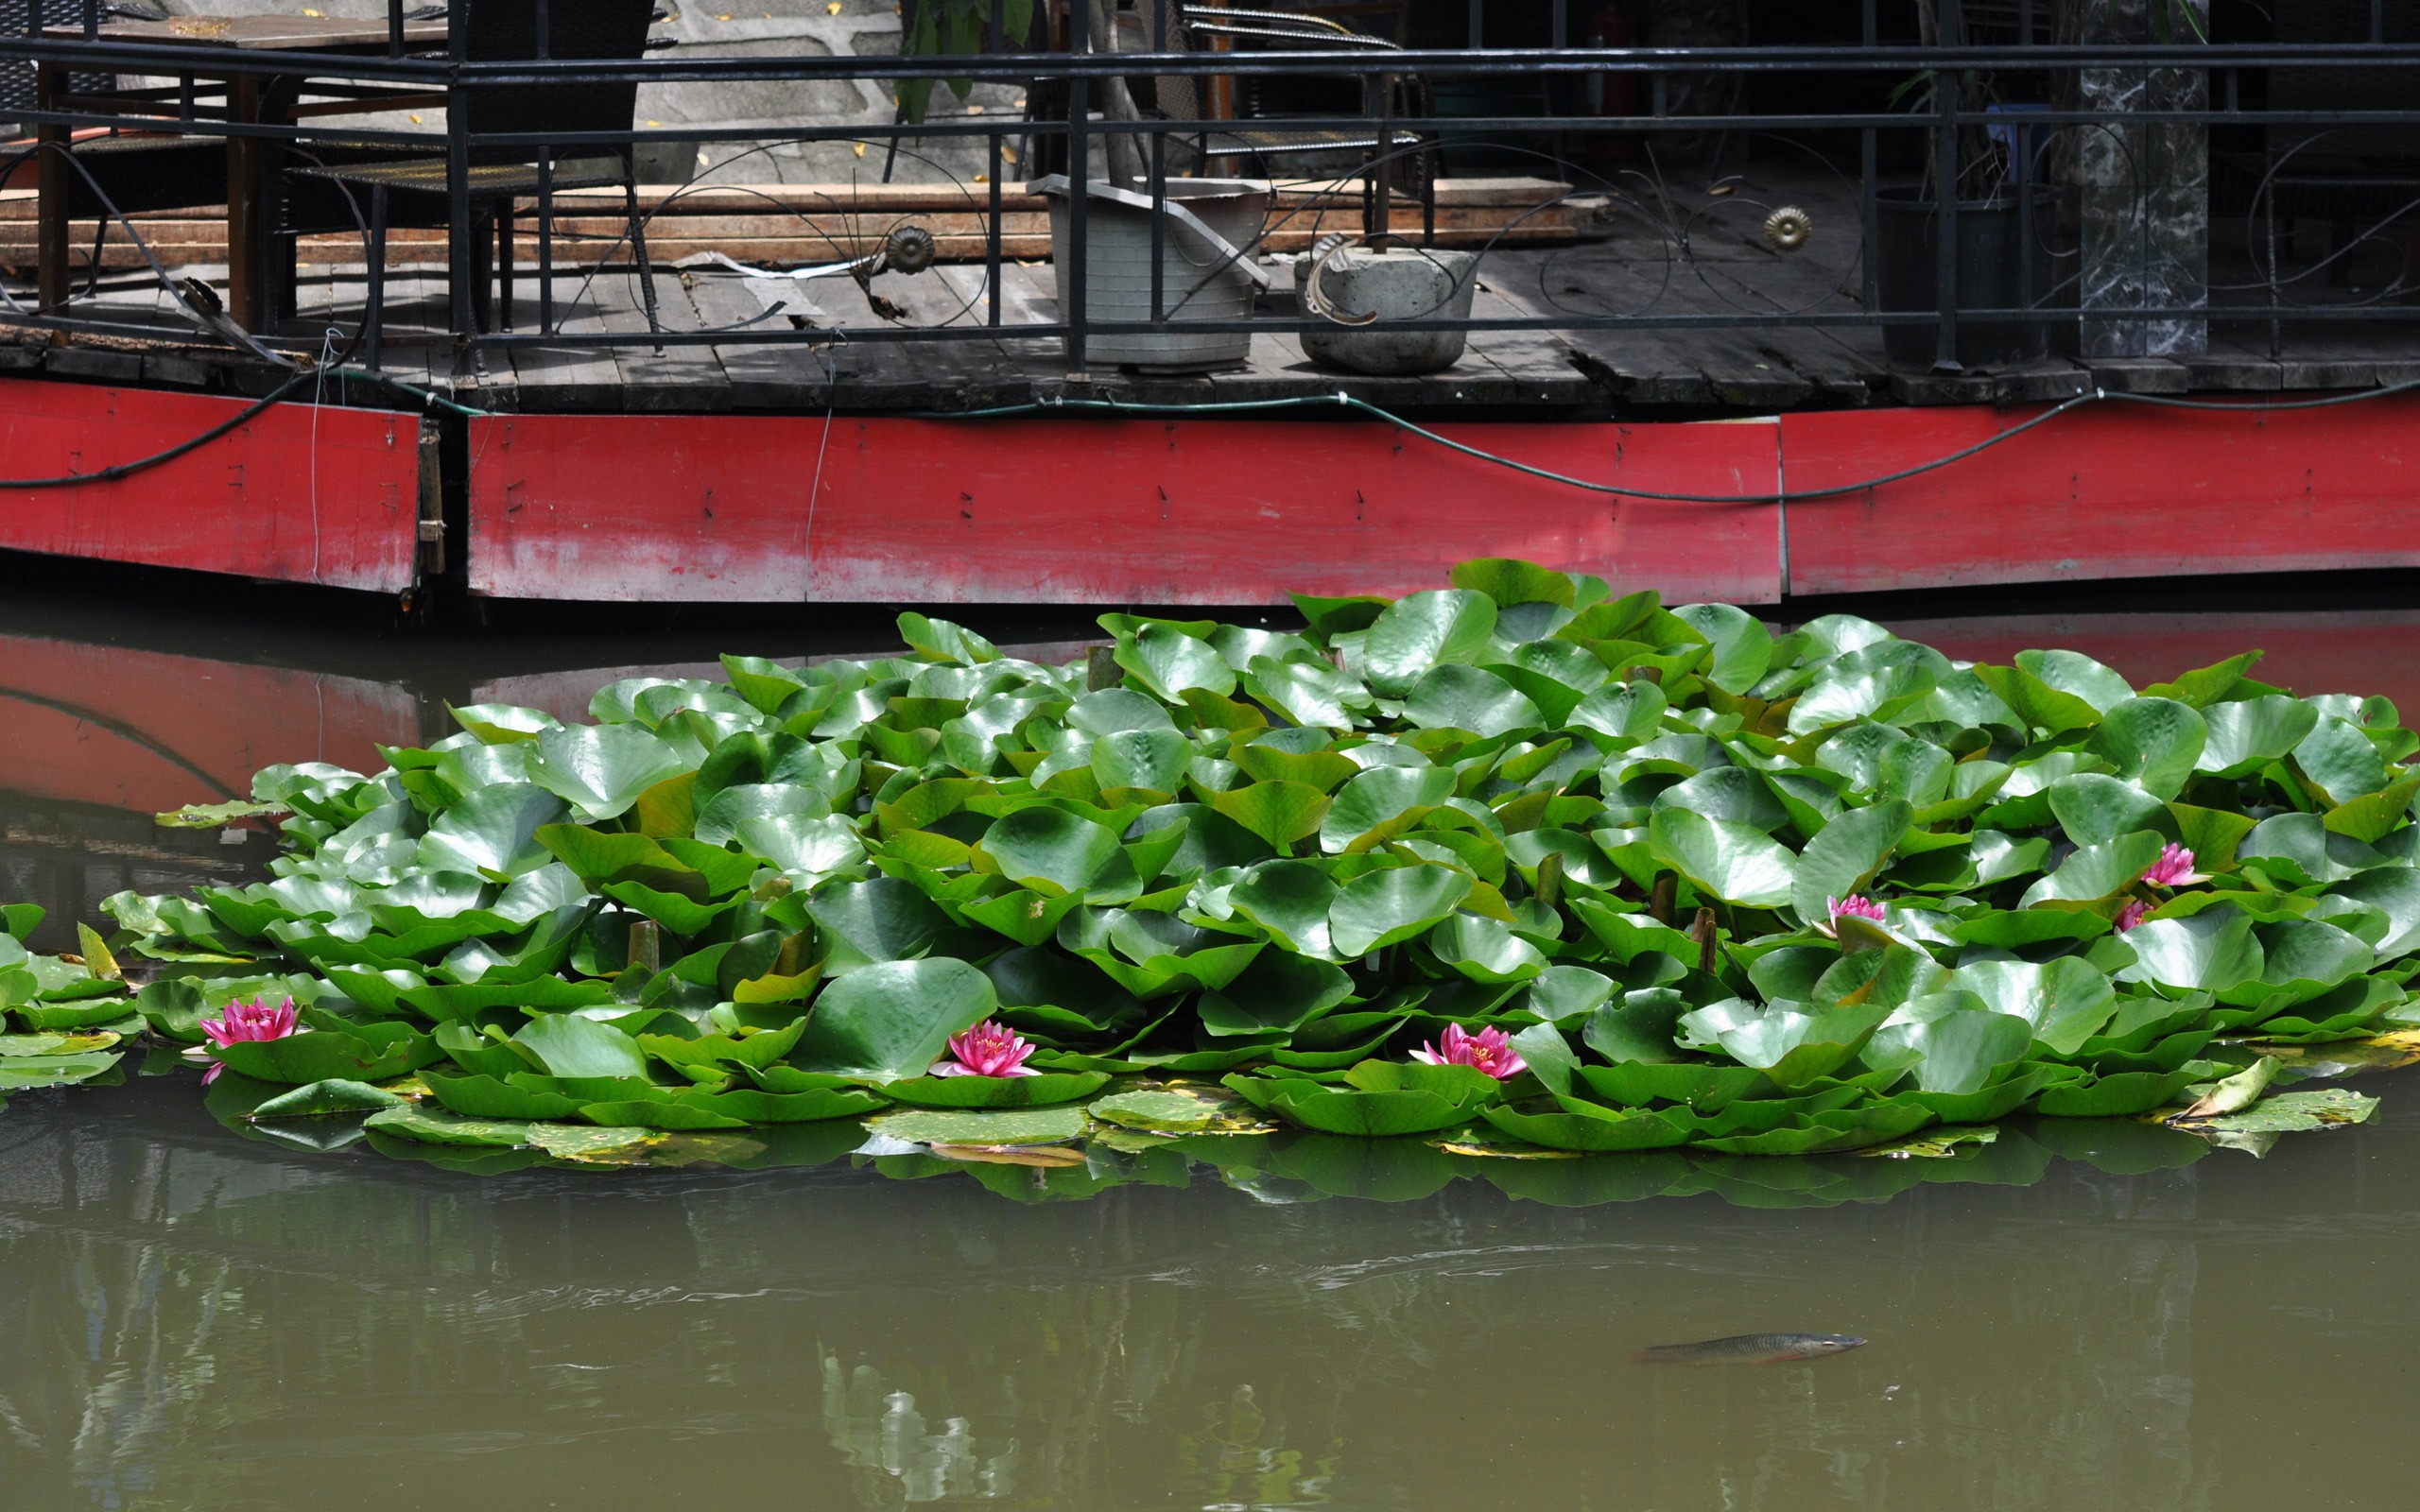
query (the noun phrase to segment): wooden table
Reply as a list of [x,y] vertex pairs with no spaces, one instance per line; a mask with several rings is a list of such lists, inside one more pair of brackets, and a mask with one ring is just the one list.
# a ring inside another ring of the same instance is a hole
[[[221,46],[235,51],[375,55],[388,51],[394,38],[388,22],[279,15],[235,17],[184,16],[159,20],[108,19],[94,40],[132,43]],[[264,137],[228,135],[229,315],[248,330],[264,331],[276,318],[269,284],[272,182],[284,155]],[[70,126],[46,124],[38,128],[39,304],[45,310],[65,305],[70,290],[68,191]],[[275,75],[232,74],[209,85],[224,94],[224,113],[230,124],[267,124],[302,114],[349,113],[444,103],[443,94],[386,93],[283,109],[273,107]],[[181,120],[160,115],[158,102],[110,96],[70,96],[67,65],[43,63],[38,74],[38,107],[128,114],[148,131],[175,131]],[[401,37],[406,48],[442,48],[449,39],[446,22],[406,23]],[[80,26],[47,26],[45,38],[83,40]]]

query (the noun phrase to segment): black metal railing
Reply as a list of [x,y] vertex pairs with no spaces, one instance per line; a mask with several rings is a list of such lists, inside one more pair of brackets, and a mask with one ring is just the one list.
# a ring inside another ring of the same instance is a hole
[[[2281,342],[2288,328],[2324,332],[2420,320],[2420,87],[2396,105],[2278,103],[2275,80],[2328,69],[2354,79],[2420,80],[2420,42],[2391,37],[2401,5],[2371,4],[2369,41],[2197,40],[2200,11],[2183,18],[2169,39],[2057,44],[2036,41],[2038,0],[2014,7],[2014,43],[1968,43],[1960,0],[1932,0],[1934,46],[1884,35],[1867,0],[1858,35],[1824,44],[1670,48],[1573,46],[1568,0],[1553,0],[1548,46],[1487,47],[1495,18],[1474,0],[1462,46],[1239,52],[1175,50],[1159,23],[1148,53],[1096,53],[1084,25],[1070,25],[1066,50],[950,57],[691,57],[675,50],[625,59],[472,60],[458,23],[444,52],[412,53],[394,0],[387,46],[346,53],[248,51],[200,41],[117,40],[104,32],[114,9],[84,0],[79,35],[43,35],[43,4],[27,4],[28,34],[0,36],[0,63],[54,78],[21,120],[43,139],[16,146],[17,162],[79,156],[66,133],[95,128],[264,143],[278,150],[379,149],[442,156],[449,168],[450,345],[458,359],[487,349],[1059,339],[1075,369],[1102,338],[1157,333],[1306,333],[1327,328],[1322,317],[1282,312],[1201,320],[1163,274],[1172,161],[1249,160],[1250,152],[1207,153],[1244,125],[1231,117],[1109,119],[1098,108],[1111,79],[1357,79],[1375,101],[1376,146],[1333,168],[1359,184],[1360,238],[1418,246],[1432,235],[1429,216],[1397,187],[1435,181],[1437,156],[1491,138],[1566,196],[1606,196],[1672,269],[1692,258],[1691,214],[1675,207],[1667,143],[1747,138],[1838,177],[1855,196],[1857,246],[1831,295],[1768,308],[1689,308],[1665,298],[1616,311],[1409,317],[1388,330],[1695,332],[1770,328],[1913,330],[1933,371],[1960,369],[1963,332],[2079,326],[2146,332],[2177,322],[2231,322]],[[981,317],[934,326],[878,319],[838,328],[760,321],[700,329],[562,330],[554,294],[562,207],[553,179],[563,160],[650,144],[764,144],[980,142],[989,172],[965,193],[986,226]],[[699,85],[957,78],[1023,87],[1029,100],[1064,102],[1020,118],[797,122],[796,127],[478,132],[463,108],[473,91],[577,84]],[[1149,318],[1109,321],[1092,315],[1092,197],[1072,193],[1054,253],[1066,289],[1057,320],[1011,320],[1000,296],[1009,141],[1085,175],[1098,142],[1119,134],[1137,140],[1150,214]],[[540,319],[535,329],[479,329],[472,297],[472,164],[505,156],[534,163]],[[304,77],[341,98],[388,89],[448,100],[443,134],[354,128],[332,114],[252,120],[236,102],[270,81]],[[1539,81],[1534,107],[1475,114],[1397,114],[1396,82]],[[2289,273],[2277,250],[2288,189],[2323,198],[2352,236],[2332,255]],[[19,288],[8,300],[17,318],[76,329],[154,330],[83,298],[41,302]],[[2014,219],[2015,252],[2006,279],[1981,290],[1959,226],[1982,215]],[[2088,243],[2095,237],[2120,276],[2178,253],[2204,268],[2093,287]],[[1880,255],[1886,226],[1910,202],[1927,270]],[[1288,117],[1295,133],[1368,131],[1367,112]],[[2233,271],[2213,276],[2211,185],[2232,174],[2219,197]],[[2358,291],[2336,281],[2357,253],[2392,266]],[[148,93],[92,93],[98,74],[170,80]],[[106,202],[108,182],[73,164],[42,175],[50,190],[86,181]],[[2149,152],[2187,163],[2173,182],[2135,158]],[[1580,102],[1586,90],[1637,101],[1616,112]],[[2359,132],[2361,153],[2333,162],[2327,140]],[[2098,180],[2077,165],[2096,140],[2106,159]],[[1589,147],[1610,140],[1637,146],[1625,163]],[[1676,113],[1678,88],[1720,108]],[[1993,184],[1970,197],[1962,184],[1978,163]],[[1008,44],[996,4],[990,40]],[[1257,257],[1268,232],[1236,251]]]

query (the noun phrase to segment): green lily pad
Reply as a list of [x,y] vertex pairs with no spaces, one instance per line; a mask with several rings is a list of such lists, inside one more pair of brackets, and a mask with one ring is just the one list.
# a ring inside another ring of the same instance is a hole
[[1090,1124],[1082,1108],[1063,1107],[1008,1111],[969,1111],[916,1109],[880,1115],[868,1121],[868,1127],[890,1138],[914,1143],[984,1146],[1054,1143],[1081,1137]]
[[943,1077],[927,1075],[881,1084],[882,1094],[895,1101],[918,1107],[952,1108],[1011,1108],[1044,1107],[1080,1100],[1108,1083],[1108,1073],[1097,1072],[1045,1074],[1020,1077],[961,1076]]

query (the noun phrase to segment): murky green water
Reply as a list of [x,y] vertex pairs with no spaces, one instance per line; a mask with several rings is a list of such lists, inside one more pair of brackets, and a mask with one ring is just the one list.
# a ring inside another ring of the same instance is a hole
[[[848,1156],[844,1142],[720,1152],[745,1167],[463,1173],[352,1144],[325,1154],[229,1130],[183,1071],[11,1098],[0,1127],[0,1505],[20,1508],[841,1507],[973,1503],[1050,1509],[1328,1507],[2211,1512],[2405,1505],[2414,1456],[2406,1426],[2420,1394],[2420,1071],[2364,1078],[2387,1104],[2376,1125],[2285,1140],[2262,1160],[2142,1125],[2048,1122],[1950,1161],[1490,1160],[1303,1137],[1059,1170]],[[442,703],[512,688],[532,703],[591,682],[549,670],[639,663],[655,645],[285,649],[205,641],[172,622],[78,639],[0,616],[12,713],[1,738],[0,888],[67,910],[119,887],[221,878],[267,859],[267,842],[150,831],[149,794],[232,781],[267,760],[374,760],[367,741],[415,737]],[[2400,693],[2420,618],[2350,615],[2277,624],[2158,620],[1963,627],[1979,653],[2001,643],[2079,644],[2144,680],[2265,641],[2279,682]],[[1630,1363],[1646,1346],[1765,1330],[1857,1332],[1867,1348],[1811,1365],[1695,1369]],[[1920,628],[1955,650],[1962,627]]]

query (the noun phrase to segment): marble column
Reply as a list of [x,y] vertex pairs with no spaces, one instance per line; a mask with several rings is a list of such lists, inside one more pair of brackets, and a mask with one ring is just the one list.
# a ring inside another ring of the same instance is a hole
[[[2108,124],[2072,128],[2071,173],[2079,194],[2081,349],[2085,356],[2169,356],[2206,351],[2207,321],[2199,316],[2121,320],[2096,318],[2096,311],[2206,306],[2208,291],[2209,168],[2206,129],[2198,125]],[[2205,108],[2209,77],[2205,70],[2168,67],[2150,69],[2086,68],[2075,75],[2073,97],[2080,108],[2118,112]],[[2168,9],[2169,37],[2188,41],[2195,31],[2183,11],[2190,5],[2206,31],[2208,0],[2065,0],[2070,14],[2061,31],[2082,43],[2150,43],[2160,37],[2153,21],[2159,8]]]

